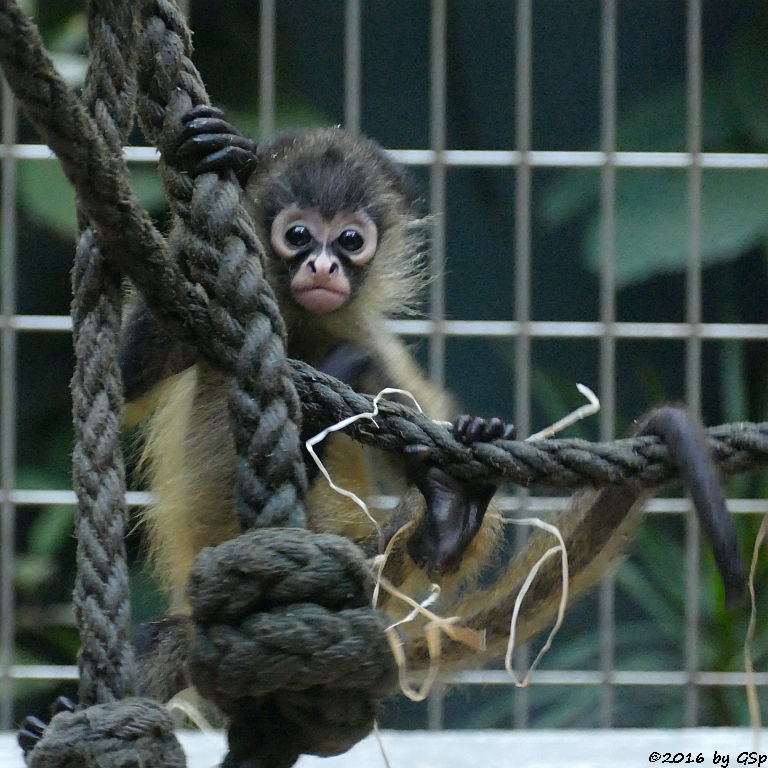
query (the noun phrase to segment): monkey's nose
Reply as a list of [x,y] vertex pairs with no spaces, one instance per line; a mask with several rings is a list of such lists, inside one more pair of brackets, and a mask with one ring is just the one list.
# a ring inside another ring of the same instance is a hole
[[339,263],[336,258],[323,251],[315,258],[307,262],[308,268],[313,275],[319,278],[325,278],[333,276],[339,269]]

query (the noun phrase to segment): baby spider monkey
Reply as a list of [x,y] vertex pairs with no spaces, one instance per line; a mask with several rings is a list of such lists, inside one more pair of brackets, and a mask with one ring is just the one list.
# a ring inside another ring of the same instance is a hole
[[[426,381],[403,343],[386,329],[386,319],[411,308],[423,283],[423,229],[409,178],[376,143],[338,129],[310,129],[285,134],[260,147],[239,133],[220,110],[202,105],[189,113],[172,162],[194,176],[205,173],[232,174],[243,188],[243,198],[266,250],[265,274],[277,297],[287,328],[287,353],[363,392],[375,393],[388,386],[411,391],[430,416],[443,420],[452,413],[450,398]],[[336,483],[363,498],[384,492],[403,495],[399,508],[376,513],[385,542],[398,535],[385,572],[389,580],[420,600],[436,580],[443,588],[436,608],[488,633],[488,655],[496,654],[507,638],[510,606],[535,558],[552,545],[545,534],[535,531],[525,552],[508,559],[499,514],[486,512],[497,486],[464,482],[431,465],[424,446],[410,446],[403,456],[394,456],[335,433],[323,443],[322,460]],[[145,461],[156,502],[145,514],[151,556],[175,612],[186,613],[185,587],[190,566],[201,549],[239,534],[232,495],[235,454],[229,430],[225,378],[166,335],[140,297],[127,315],[120,354],[127,403],[152,407],[146,429]],[[667,444],[712,545],[730,606],[744,590],[743,567],[716,471],[699,423],[683,409],[666,407],[649,413],[639,430],[659,435]],[[596,583],[627,542],[646,494],[636,489],[610,488],[579,494],[554,522],[564,533],[572,566],[572,596]],[[311,466],[306,519],[311,530],[345,535],[373,554],[380,539],[355,504],[333,492]],[[457,418],[452,424],[455,437],[464,442],[514,439],[514,428],[498,419]],[[552,612],[559,585],[544,567],[526,601],[531,603],[527,634],[538,630]],[[156,651],[158,637],[151,631],[144,646]],[[489,583],[488,568],[503,563]],[[383,608],[399,613],[391,599]],[[177,645],[171,655],[184,658]],[[416,485],[421,495],[406,491]]]

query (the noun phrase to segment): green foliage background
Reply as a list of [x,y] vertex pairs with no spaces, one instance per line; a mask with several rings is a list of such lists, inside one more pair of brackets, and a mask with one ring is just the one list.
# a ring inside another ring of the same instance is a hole
[[[683,321],[688,249],[687,177],[685,170],[619,170],[617,175],[616,252],[619,320]],[[684,151],[686,147],[685,4],[656,0],[619,3],[617,147],[621,150]],[[514,169],[455,169],[448,170],[446,283],[449,316],[470,319],[508,319],[514,315]],[[505,150],[515,144],[515,5],[505,0],[448,0],[448,147]],[[599,1],[536,0],[534,7],[532,147],[536,149],[595,149],[600,146]],[[533,319],[595,320],[599,301],[599,170],[535,170],[533,181]],[[768,9],[759,0],[704,0],[704,151],[768,152]],[[706,322],[766,322],[767,172],[705,170],[702,187],[703,312]],[[429,146],[429,3],[424,0],[363,1],[363,131],[390,148]],[[621,669],[682,669],[684,664],[683,520],[655,518],[645,523],[633,554],[617,574],[617,667]],[[72,663],[78,646],[68,606],[74,567],[71,510],[58,507],[21,508],[17,534],[18,663]],[[293,0],[277,4],[278,125],[343,122],[343,3],[339,0]],[[18,487],[68,488],[71,438],[68,393],[72,349],[67,335],[22,334],[19,341]],[[75,220],[72,193],[54,161],[22,161],[18,167],[19,266],[18,309],[21,313],[66,314]],[[248,135],[258,136],[258,20],[254,2],[198,0],[191,4],[197,62],[213,97]],[[730,341],[704,344],[704,417],[707,422],[766,419],[766,343]],[[447,381],[468,410],[514,420],[512,401],[515,372],[512,342],[452,338],[448,343]],[[617,433],[656,402],[683,399],[684,348],[680,342],[619,342]],[[533,342],[534,425],[548,424],[574,405],[573,381],[597,382],[598,342],[538,340]],[[699,668],[741,671],[746,611],[724,614],[709,555],[703,554]],[[84,74],[85,24],[82,2],[49,0],[33,9],[60,68],[76,87]],[[533,726],[596,726],[599,690],[538,686],[528,691]],[[515,690],[463,688],[447,695],[446,720],[450,727],[505,727],[511,725]],[[544,668],[597,668],[597,600],[591,595],[573,610]],[[624,688],[616,691],[615,720],[620,725],[680,726],[684,691]],[[715,725],[748,723],[743,690],[704,688],[701,693],[701,723]],[[135,560],[133,588],[137,621],[157,614],[163,607],[140,564],[138,536],[129,539]],[[133,185],[160,223],[166,218],[160,188],[152,167],[132,167]],[[61,685],[18,683],[18,714],[42,713]],[[383,725],[425,726],[425,710],[397,700],[387,705]],[[733,496],[764,496],[764,476],[735,479],[729,489]],[[754,649],[758,668],[766,668],[768,633],[761,631]],[[754,539],[756,520],[738,520],[745,545]],[[21,122],[20,141],[38,142],[30,128]],[[597,437],[595,423],[579,428],[584,437]],[[414,170],[417,180],[428,190],[426,171]],[[135,443],[129,435],[125,446],[135,459]]]

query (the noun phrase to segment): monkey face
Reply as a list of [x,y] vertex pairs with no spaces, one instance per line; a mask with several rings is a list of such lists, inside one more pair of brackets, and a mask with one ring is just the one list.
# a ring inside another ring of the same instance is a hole
[[313,208],[301,208],[294,204],[280,212],[273,221],[270,233],[270,242],[275,253],[288,268],[291,298],[310,314],[325,314],[340,308],[348,301],[360,279],[360,269],[374,257],[378,241],[378,233],[376,225],[369,215],[362,210],[337,212],[329,221]]

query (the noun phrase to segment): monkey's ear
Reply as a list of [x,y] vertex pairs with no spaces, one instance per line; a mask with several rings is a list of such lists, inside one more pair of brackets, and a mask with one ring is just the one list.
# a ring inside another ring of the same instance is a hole
[[387,153],[376,145],[378,151],[380,168],[395,190],[404,200],[409,210],[415,209],[422,203],[424,198],[423,191],[410,173],[404,167],[393,161]]

